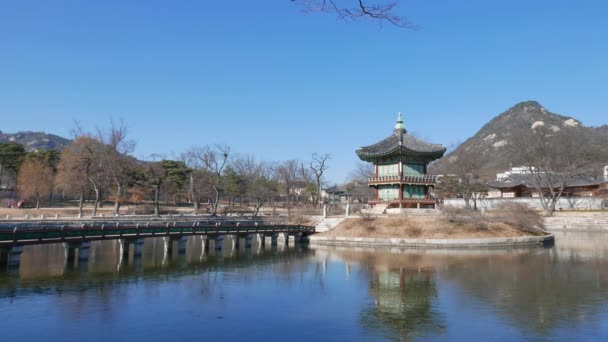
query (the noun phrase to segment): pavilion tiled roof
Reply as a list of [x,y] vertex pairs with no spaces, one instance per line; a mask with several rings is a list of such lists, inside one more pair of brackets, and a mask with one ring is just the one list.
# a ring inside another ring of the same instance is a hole
[[406,155],[425,156],[434,159],[441,158],[447,149],[439,144],[432,144],[416,138],[409,134],[403,126],[403,122],[400,115],[396,127],[392,135],[375,144],[359,148],[356,152],[360,159],[368,161],[373,161],[381,158],[400,154],[406,156]]

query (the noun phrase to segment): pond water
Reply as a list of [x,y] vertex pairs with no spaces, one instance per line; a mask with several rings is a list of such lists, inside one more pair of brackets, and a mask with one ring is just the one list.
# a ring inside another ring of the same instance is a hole
[[19,270],[0,271],[0,329],[3,341],[59,341],[210,340],[464,340],[562,340],[591,341],[608,340],[608,233],[557,233],[555,247],[548,249],[538,248],[499,250],[400,250],[317,247],[283,247],[234,252],[227,250],[220,254],[201,252],[201,238],[190,238],[185,256],[166,256],[161,241],[146,240],[142,258],[121,259],[117,243],[110,241],[94,242],[89,263],[67,265],[62,245],[29,246],[24,249]]

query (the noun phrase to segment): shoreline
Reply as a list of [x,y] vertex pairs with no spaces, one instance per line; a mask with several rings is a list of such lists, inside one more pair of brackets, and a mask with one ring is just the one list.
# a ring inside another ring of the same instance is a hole
[[313,235],[309,237],[311,244],[335,246],[370,247],[402,247],[425,248],[489,248],[512,247],[528,247],[532,246],[545,247],[553,246],[555,242],[555,236],[552,234],[537,236],[511,237],[500,238],[498,237],[488,238],[456,239],[421,239],[399,238],[372,238],[350,237],[329,237]]

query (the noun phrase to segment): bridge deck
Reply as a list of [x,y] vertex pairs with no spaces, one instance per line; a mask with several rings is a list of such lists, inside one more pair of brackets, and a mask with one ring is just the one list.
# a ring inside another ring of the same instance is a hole
[[152,224],[118,223],[107,224],[95,223],[76,225],[39,224],[33,225],[16,225],[12,228],[8,227],[0,227],[0,247],[37,244],[86,241],[113,239],[198,235],[207,235],[214,236],[226,234],[249,234],[300,233],[308,235],[315,232],[315,228],[311,226],[297,225],[271,225],[267,224],[227,225],[210,225],[193,222],[177,222],[161,224],[157,221]]

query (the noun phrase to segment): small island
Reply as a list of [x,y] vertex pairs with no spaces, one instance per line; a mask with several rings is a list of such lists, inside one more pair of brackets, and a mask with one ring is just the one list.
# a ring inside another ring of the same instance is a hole
[[356,152],[360,159],[374,164],[374,176],[368,179],[368,184],[374,191],[374,199],[369,201],[371,208],[362,211],[360,216],[347,218],[331,230],[317,234],[310,239],[315,243],[349,245],[412,246],[428,247],[439,246],[451,247],[537,245],[553,245],[553,235],[544,230],[543,218],[540,214],[524,205],[514,203],[506,204],[492,211],[484,212],[446,207],[439,209],[439,203],[431,194],[438,177],[427,172],[429,163],[442,157],[447,149],[441,145],[429,143],[408,134],[400,112],[393,133],[388,137],[374,144],[359,148]]

